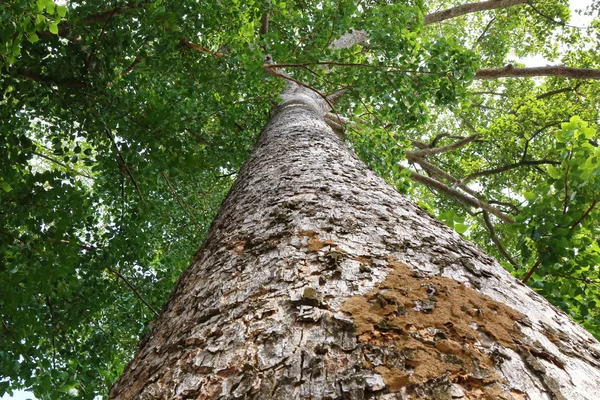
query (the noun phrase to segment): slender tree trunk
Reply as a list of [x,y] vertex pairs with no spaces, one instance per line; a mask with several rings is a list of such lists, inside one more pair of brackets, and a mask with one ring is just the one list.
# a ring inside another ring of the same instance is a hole
[[600,345],[586,331],[508,274],[499,264],[407,200],[369,170],[324,122],[324,102],[302,88],[287,91],[241,172],[191,267],[184,275],[136,355],[110,393],[113,399],[426,399],[595,399],[600,385]]

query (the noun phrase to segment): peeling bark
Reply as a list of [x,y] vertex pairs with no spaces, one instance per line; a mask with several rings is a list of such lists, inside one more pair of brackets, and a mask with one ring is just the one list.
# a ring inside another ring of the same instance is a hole
[[120,380],[113,386],[110,397],[116,399],[594,399],[600,384],[600,344],[585,330],[507,273],[498,263],[406,199],[368,169],[332,131],[322,118],[328,110],[326,102],[305,88],[299,87],[286,93],[233,186],[191,267],[183,274],[169,300]]

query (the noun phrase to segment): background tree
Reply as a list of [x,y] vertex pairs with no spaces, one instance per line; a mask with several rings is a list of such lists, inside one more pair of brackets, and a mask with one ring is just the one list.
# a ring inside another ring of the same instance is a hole
[[[12,1],[2,3],[1,137],[0,200],[2,205],[0,301],[3,347],[0,359],[0,392],[10,387],[33,387],[38,395],[55,397],[74,389],[82,399],[105,393],[131,355],[147,323],[165,301],[179,274],[184,270],[274,104],[285,81],[265,59],[267,53],[292,78],[323,94],[345,90],[334,111],[350,119],[345,135],[360,156],[381,176],[486,250],[507,260],[506,266],[522,278],[533,273],[527,282],[598,335],[598,278],[596,136],[582,121],[595,128],[597,117],[597,84],[591,80],[559,77],[479,80],[469,87],[472,79],[521,71],[505,67],[525,55],[539,54],[573,68],[598,68],[597,52],[593,50],[596,21],[586,30],[568,26],[569,9],[564,1],[529,2],[475,12],[434,22],[423,15],[457,6],[450,2],[407,2],[398,6],[379,2],[261,1],[180,2],[140,1],[114,3],[70,1],[64,8],[46,1]],[[411,184],[407,165],[398,165],[408,153],[417,173],[454,189],[435,197],[423,186]],[[334,45],[353,28],[355,44],[349,47]],[[499,224],[488,205],[516,223]],[[454,151],[415,152],[454,144]],[[478,135],[461,147],[455,141]]]

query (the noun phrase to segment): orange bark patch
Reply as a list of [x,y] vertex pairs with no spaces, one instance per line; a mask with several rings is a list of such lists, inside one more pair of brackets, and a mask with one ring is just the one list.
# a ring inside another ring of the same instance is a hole
[[398,362],[393,366],[383,358],[383,364],[374,369],[382,375],[389,391],[396,391],[408,385],[418,385],[446,375],[453,382],[470,382],[462,388],[468,391],[470,398],[504,398],[498,385],[502,380],[495,372],[491,352],[482,350],[486,345],[485,337],[505,347],[515,348],[515,341],[522,336],[515,322],[525,316],[515,310],[452,279],[438,276],[422,277],[415,275],[410,267],[391,258],[387,262],[391,270],[387,278],[368,294],[349,298],[341,309],[350,314],[355,323],[359,341],[384,349],[393,349],[402,360],[405,368],[398,368]]
[[315,234],[315,236],[310,238],[308,241],[307,246],[310,252],[316,252],[327,246],[330,246],[330,248],[336,248],[337,244],[330,240],[321,241]]

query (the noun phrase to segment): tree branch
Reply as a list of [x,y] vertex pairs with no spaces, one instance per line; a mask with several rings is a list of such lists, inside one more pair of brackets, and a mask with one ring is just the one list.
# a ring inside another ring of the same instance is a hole
[[516,5],[528,3],[528,0],[491,0],[482,2],[465,4],[452,8],[432,13],[425,15],[424,24],[426,25],[458,17],[464,15],[477,12],[510,7]]
[[16,76],[32,80],[43,83],[54,84],[58,86],[63,86],[77,88],[83,88],[87,85],[84,82],[72,79],[63,79],[57,78],[50,76],[41,75],[36,73],[25,71],[17,71]]
[[580,218],[571,226],[570,231],[572,231],[584,220],[585,220],[594,208],[598,202],[598,200],[594,200],[590,206]]
[[540,95],[536,96],[536,99],[541,99],[553,96],[559,94],[577,90],[582,84],[583,83],[579,83],[573,87],[569,87],[555,90],[544,93]]
[[88,56],[84,67],[84,71],[89,71],[89,68],[91,64],[91,62],[96,52],[98,44],[99,44],[103,37],[107,26],[111,19],[115,14],[116,10],[116,9],[117,8],[113,9],[111,14],[109,14],[101,30],[97,40],[96,44]]
[[522,283],[526,283],[537,269],[541,263],[542,262],[538,259],[522,280]]
[[180,40],[180,44],[184,46],[193,50],[205,53],[208,53],[218,58],[221,58],[225,56],[225,54],[217,51],[213,51],[207,48],[189,41],[185,37],[181,37]]
[[492,95],[504,97],[508,97],[508,95],[504,93],[495,92],[491,91],[476,91],[474,92],[470,92],[470,94],[475,95]]
[[490,219],[489,214],[486,210],[483,210],[483,215],[484,221],[488,229],[491,239],[505,259],[516,269],[520,268],[518,265],[505,249],[500,240],[497,236],[493,225]]
[[122,165],[133,184],[136,190],[141,201],[143,202],[144,200],[143,196],[139,187],[128,166],[124,158],[113,137],[110,131],[111,130],[105,129],[105,131],[107,135],[111,141],[116,150]]
[[175,188],[172,184],[168,178],[168,176],[165,172],[161,172],[161,176],[166,183],[176,200],[184,211],[188,215],[195,225],[198,232],[202,230],[199,227],[196,219],[189,209],[191,208],[187,203],[181,199]]
[[124,282],[145,305],[153,312],[155,316],[158,316],[159,314],[141,295],[133,285],[118,271],[108,266],[106,268],[112,273],[114,274]]
[[528,161],[523,161],[487,170],[481,171],[468,175],[461,180],[466,183],[478,177],[491,175],[499,173],[513,169],[523,166],[532,165],[541,165],[545,164],[560,165],[560,162],[548,160],[532,160]]
[[463,146],[479,138],[479,134],[474,134],[476,135],[472,135],[448,145],[440,147],[423,149],[418,150],[406,151],[407,158],[411,157],[415,158],[444,153],[454,150]]
[[474,79],[492,79],[510,77],[518,78],[521,77],[559,76],[578,79],[591,79],[596,80],[600,79],[600,69],[584,68],[577,68],[562,66],[555,66],[533,67],[521,68],[515,67],[511,64],[509,64],[502,68],[492,68],[480,69],[476,74]]
[[499,210],[480,200],[466,195],[432,178],[427,177],[414,172],[410,170],[410,178],[415,181],[421,183],[446,195],[451,198],[452,198],[469,206],[478,208],[489,211],[492,214],[496,216],[503,221],[510,224],[514,223],[514,220]]

